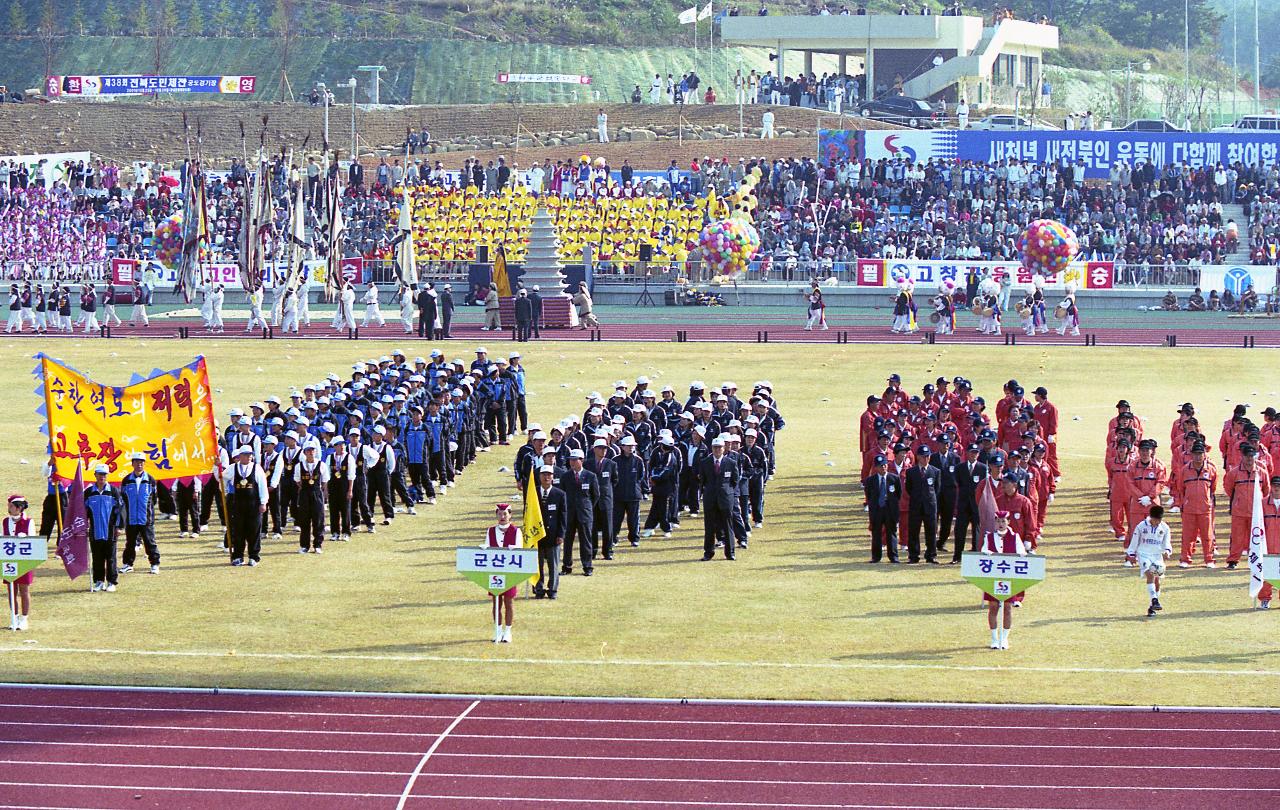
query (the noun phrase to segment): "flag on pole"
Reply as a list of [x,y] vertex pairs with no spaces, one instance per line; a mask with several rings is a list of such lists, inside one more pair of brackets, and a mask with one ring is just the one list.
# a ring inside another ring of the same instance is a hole
[[[525,548],[536,548],[539,542],[546,537],[545,523],[540,504],[536,491],[536,480],[538,475],[534,467],[531,468],[524,494],[523,520],[522,531]],[[539,582],[539,577],[536,573],[531,581],[535,585]],[[538,462],[534,460],[535,468]]]
[[698,8],[694,6],[679,13],[678,20],[680,24],[694,24],[698,18]]
[[497,247],[492,276],[493,282],[500,297],[510,297],[513,295],[507,270],[507,264],[504,246],[500,243]]
[[696,19],[700,21],[711,17],[713,12],[712,9],[712,2],[709,0],[705,6],[698,12]]
[[[995,517],[998,510],[994,496],[992,479],[988,478],[984,483],[981,494],[978,499],[979,521],[979,537],[983,538],[989,532],[995,532]],[[1023,538],[1026,542],[1030,542],[1031,538]],[[961,539],[957,539],[958,544]]]
[[407,185],[402,189],[403,195],[398,222],[398,230],[395,261],[400,281],[405,284],[410,285],[416,284],[418,280],[416,266],[416,250],[412,230],[412,206]]
[[1263,512],[1263,500],[1261,482],[1261,472],[1257,472],[1253,496],[1253,504],[1250,533],[1249,555],[1250,575],[1250,599],[1256,599],[1264,583],[1263,564],[1263,558],[1266,552],[1266,536]]
[[332,301],[340,291],[342,286],[342,268],[343,240],[345,227],[341,206],[342,193],[336,173],[331,179],[327,190],[326,203],[327,210],[322,227],[322,234],[326,250],[326,263],[325,294],[326,300]]
[[201,251],[205,249],[209,242],[205,188],[205,177],[198,161],[188,169],[186,183],[183,190],[185,206],[181,235],[182,247],[176,271],[175,291],[189,304],[195,289],[201,282]]
[[90,564],[87,517],[84,500],[84,484],[81,464],[77,463],[76,473],[68,492],[67,504],[57,545],[57,550],[68,576],[73,580],[87,572]]

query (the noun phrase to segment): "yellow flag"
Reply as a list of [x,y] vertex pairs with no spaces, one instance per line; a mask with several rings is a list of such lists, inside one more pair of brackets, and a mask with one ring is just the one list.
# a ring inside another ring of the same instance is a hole
[[[526,485],[523,513],[523,520],[522,531],[525,548],[536,548],[540,540],[546,537],[545,525],[540,503],[535,489],[537,477],[536,469],[532,468]],[[541,577],[535,575],[531,580],[532,584],[536,585]],[[534,466],[538,465],[535,459]]]
[[498,244],[492,274],[494,283],[499,296],[502,297],[512,297],[512,292],[507,272],[505,250],[503,244]]

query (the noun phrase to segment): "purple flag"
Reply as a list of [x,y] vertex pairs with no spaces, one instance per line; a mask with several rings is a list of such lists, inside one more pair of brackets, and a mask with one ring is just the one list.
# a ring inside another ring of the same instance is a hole
[[70,578],[74,580],[88,571],[90,564],[88,536],[88,524],[84,501],[84,489],[82,467],[78,462],[75,478],[68,493],[67,507],[64,512],[62,528],[57,545],[57,551]]

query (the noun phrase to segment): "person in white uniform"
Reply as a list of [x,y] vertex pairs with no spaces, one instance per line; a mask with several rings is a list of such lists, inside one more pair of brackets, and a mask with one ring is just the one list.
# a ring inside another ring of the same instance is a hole
[[1136,564],[1146,581],[1150,603],[1147,610],[1147,616],[1153,616],[1164,608],[1160,602],[1161,580],[1165,573],[1166,562],[1172,555],[1171,534],[1168,524],[1162,521],[1164,510],[1160,504],[1152,504],[1149,510],[1149,516],[1135,527],[1126,551],[1125,567],[1132,567]]
[[378,290],[376,284],[370,283],[369,287],[362,299],[366,307],[361,327],[368,327],[371,322],[379,326],[384,326],[385,322],[381,312],[379,303]]

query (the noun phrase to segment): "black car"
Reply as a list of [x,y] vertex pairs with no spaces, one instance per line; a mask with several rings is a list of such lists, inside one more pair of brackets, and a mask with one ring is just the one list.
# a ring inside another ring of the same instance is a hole
[[941,125],[936,112],[927,101],[904,96],[890,96],[884,98],[863,103],[857,108],[860,116],[914,128],[933,128]]
[[1187,132],[1187,130],[1162,119],[1136,119],[1114,131],[1133,132],[1157,132],[1180,133]]

